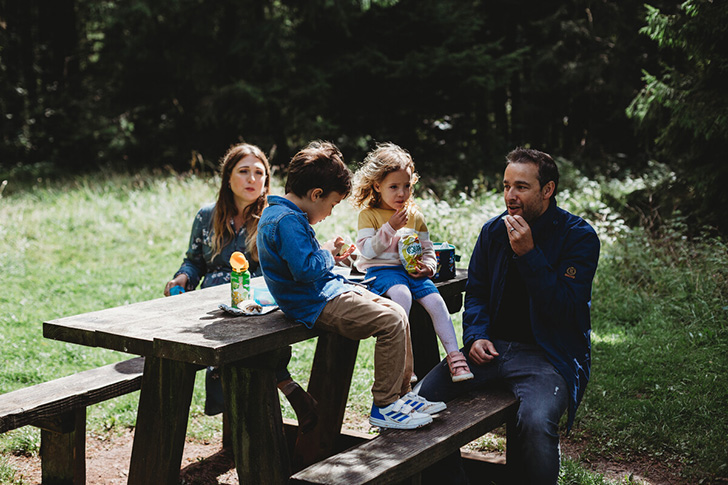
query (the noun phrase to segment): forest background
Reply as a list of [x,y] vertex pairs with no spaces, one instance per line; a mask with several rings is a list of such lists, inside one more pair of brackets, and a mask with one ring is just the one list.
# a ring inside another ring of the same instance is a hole
[[348,161],[359,161],[376,141],[394,141],[412,152],[425,181],[450,180],[466,193],[480,186],[497,187],[505,153],[517,145],[529,145],[570,160],[587,175],[609,179],[631,177],[658,161],[672,172],[659,186],[633,193],[629,206],[650,225],[679,210],[695,232],[708,226],[726,232],[728,225],[721,212],[728,203],[728,167],[724,147],[728,137],[728,27],[728,4],[710,0],[633,2],[576,0],[555,1],[369,0],[124,0],[0,0],[0,182],[8,193],[21,187],[20,181],[103,169],[174,168],[212,171],[226,148],[240,139],[263,147],[275,166],[284,167],[292,154],[312,138],[337,142]]

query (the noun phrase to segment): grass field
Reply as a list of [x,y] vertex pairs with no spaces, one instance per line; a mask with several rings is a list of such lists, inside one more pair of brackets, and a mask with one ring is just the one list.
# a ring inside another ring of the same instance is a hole
[[[570,438],[585,443],[582,459],[630,460],[638,456],[654,458],[680,471],[687,483],[728,479],[728,381],[728,249],[723,241],[713,238],[687,240],[678,222],[649,237],[639,228],[627,228],[619,214],[604,204],[601,185],[571,173],[558,200],[561,205],[593,222],[602,240],[602,252],[593,294],[593,375]],[[165,284],[181,264],[194,214],[201,205],[214,199],[218,181],[215,177],[170,173],[102,174],[65,181],[39,180],[33,187],[14,188],[12,179],[0,197],[0,342],[3,364],[0,368],[0,393],[127,358],[124,354],[43,339],[42,321],[160,297]],[[465,267],[481,224],[502,210],[500,193],[482,191],[476,194],[451,194],[443,201],[430,196],[417,199],[430,223],[433,239],[454,243]],[[364,420],[369,411],[373,341],[361,345],[346,416],[354,422]],[[89,412],[89,430],[121,430],[134,425],[137,393],[92,407]],[[30,426],[0,435],[0,483],[20,483],[2,457],[10,453],[37,453],[39,432]],[[321,241],[338,233],[355,237],[356,212],[344,202],[316,230]],[[202,438],[219,432],[220,419],[203,416],[203,378],[198,376],[188,432]],[[297,379],[305,384],[313,356],[313,341],[296,344],[290,369]],[[578,462],[566,461],[560,484],[607,483],[602,477],[585,472]],[[631,183],[620,186],[610,185],[610,191],[628,190]],[[284,416],[295,417],[283,399]],[[486,440],[476,446],[499,447]],[[455,317],[458,336],[460,316]],[[279,181],[273,192],[281,193]]]

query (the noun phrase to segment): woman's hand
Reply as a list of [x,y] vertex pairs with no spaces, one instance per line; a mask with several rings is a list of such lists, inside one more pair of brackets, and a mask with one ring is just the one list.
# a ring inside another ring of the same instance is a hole
[[170,289],[176,286],[180,286],[185,289],[188,281],[188,277],[185,273],[181,273],[167,283],[164,290],[164,296],[170,296]]

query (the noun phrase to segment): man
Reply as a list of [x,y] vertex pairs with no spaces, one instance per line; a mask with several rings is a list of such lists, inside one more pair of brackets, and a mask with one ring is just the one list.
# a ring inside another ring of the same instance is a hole
[[450,381],[446,364],[440,363],[423,380],[417,391],[428,400],[449,400],[461,393],[500,382],[512,390],[519,401],[515,442],[509,441],[518,462],[510,471],[524,474],[513,483],[557,483],[560,462],[558,422],[568,407],[567,431],[571,426],[590,374],[590,310],[591,290],[599,255],[599,241],[593,228],[582,219],[559,208],[555,199],[559,178],[558,168],[550,156],[537,150],[518,148],[508,154],[503,183],[506,212],[484,224],[472,255],[469,266],[463,317],[463,353],[467,356],[474,379],[456,384]]

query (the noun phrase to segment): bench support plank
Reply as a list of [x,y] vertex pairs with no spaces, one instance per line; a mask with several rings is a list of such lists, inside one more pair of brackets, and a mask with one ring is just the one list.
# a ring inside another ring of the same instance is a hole
[[86,481],[85,462],[85,445],[86,409],[82,408],[64,413],[60,421],[64,422],[60,429],[70,429],[70,431],[57,432],[41,428],[41,446],[40,451],[42,475],[42,484],[47,485],[84,485]]

